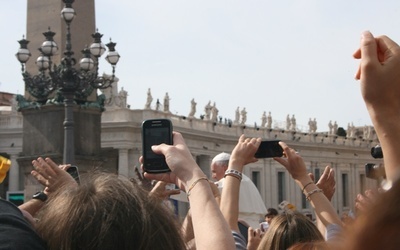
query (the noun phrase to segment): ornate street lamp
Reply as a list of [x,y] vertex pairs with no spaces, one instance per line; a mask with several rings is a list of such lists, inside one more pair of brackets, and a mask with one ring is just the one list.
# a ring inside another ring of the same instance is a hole
[[29,41],[23,38],[19,41],[20,47],[16,55],[22,66],[22,73],[26,89],[32,96],[36,98],[38,103],[45,104],[50,94],[57,90],[63,98],[65,108],[64,131],[64,145],[63,160],[64,164],[75,164],[74,134],[74,126],[73,113],[74,101],[78,104],[83,104],[87,101],[87,97],[96,89],[104,89],[110,87],[114,81],[115,75],[115,68],[120,56],[115,50],[116,43],[111,42],[107,44],[108,52],[106,59],[112,66],[112,77],[104,77],[98,76],[98,69],[99,59],[106,50],[105,46],[101,41],[102,34],[97,32],[92,35],[94,42],[90,47],[82,50],[83,57],[79,62],[79,70],[73,68],[77,61],[73,57],[74,53],[71,48],[71,38],[70,25],[75,16],[75,11],[72,7],[73,0],[63,0],[65,5],[61,12],[61,16],[65,22],[67,27],[66,38],[66,49],[59,65],[54,64],[51,57],[58,51],[58,47],[53,38],[55,34],[50,29],[43,34],[46,39],[39,49],[40,55],[35,62],[40,72],[36,75],[32,75],[26,71],[26,63],[29,59],[31,55],[27,47]]

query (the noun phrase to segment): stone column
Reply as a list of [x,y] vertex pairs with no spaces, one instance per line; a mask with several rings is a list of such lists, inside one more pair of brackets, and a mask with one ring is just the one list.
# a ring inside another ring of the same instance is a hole
[[19,178],[20,174],[20,169],[17,160],[17,155],[15,154],[11,154],[10,157],[11,162],[11,166],[9,170],[9,191],[21,191]]
[[118,170],[118,174],[121,175],[128,177],[129,177],[129,173],[128,162],[129,164],[128,157],[128,149],[119,149],[119,153]]

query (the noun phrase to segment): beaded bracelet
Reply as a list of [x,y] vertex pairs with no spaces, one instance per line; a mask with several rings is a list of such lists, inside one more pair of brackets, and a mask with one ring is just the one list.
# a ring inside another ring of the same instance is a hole
[[242,179],[242,173],[239,171],[233,169],[229,169],[225,171],[225,173],[224,177],[229,176],[230,176],[237,178],[240,182]]
[[306,198],[309,202],[310,200],[311,195],[312,195],[319,192],[323,192],[323,190],[318,188],[316,189],[315,189],[311,191],[306,194]]
[[238,175],[230,173],[231,174],[226,174],[225,173],[224,178],[226,178],[226,176],[230,176],[235,178],[239,180],[240,182],[241,180],[241,179]]
[[203,180],[207,180],[208,182],[208,178],[206,177],[200,177],[200,178],[194,181],[189,188],[187,192],[187,197],[189,197],[191,193],[191,191],[199,181]]
[[308,183],[303,187],[302,192],[304,193],[305,190],[307,186],[314,183],[314,181],[313,183],[312,181]]

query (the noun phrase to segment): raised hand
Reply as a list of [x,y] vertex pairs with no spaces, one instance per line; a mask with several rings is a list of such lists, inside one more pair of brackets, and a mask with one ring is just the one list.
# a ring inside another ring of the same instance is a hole
[[45,186],[44,193],[49,194],[56,191],[60,188],[67,185],[74,186],[78,185],[71,175],[66,172],[70,165],[63,165],[59,166],[55,163],[49,158],[44,159],[40,156],[37,160],[33,160],[32,163],[35,169],[31,171],[32,176],[41,184]]

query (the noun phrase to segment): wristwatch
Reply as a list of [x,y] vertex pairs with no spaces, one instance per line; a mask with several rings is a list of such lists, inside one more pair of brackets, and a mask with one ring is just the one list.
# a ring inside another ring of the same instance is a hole
[[47,196],[43,191],[40,191],[36,193],[32,196],[32,199],[37,199],[43,202],[45,202],[46,201],[48,197]]

